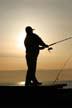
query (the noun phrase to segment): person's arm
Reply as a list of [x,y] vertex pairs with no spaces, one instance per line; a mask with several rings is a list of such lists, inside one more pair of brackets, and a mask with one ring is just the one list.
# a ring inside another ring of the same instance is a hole
[[48,48],[48,45],[46,44],[45,43],[40,37],[36,37],[38,38],[39,48],[40,49]]
[[39,46],[39,50],[42,50],[46,48],[42,46]]

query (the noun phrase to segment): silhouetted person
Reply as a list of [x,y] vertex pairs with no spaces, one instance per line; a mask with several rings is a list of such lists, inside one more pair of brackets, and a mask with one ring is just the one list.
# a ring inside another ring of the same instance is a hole
[[33,85],[40,85],[41,83],[42,82],[38,82],[35,75],[36,71],[37,58],[39,53],[40,48],[41,49],[43,49],[49,46],[42,41],[42,40],[37,34],[33,33],[34,28],[33,30],[32,27],[28,26],[25,28],[26,34],[27,32],[26,37],[24,42],[26,49],[26,59],[28,68],[26,78],[25,84],[26,86]]

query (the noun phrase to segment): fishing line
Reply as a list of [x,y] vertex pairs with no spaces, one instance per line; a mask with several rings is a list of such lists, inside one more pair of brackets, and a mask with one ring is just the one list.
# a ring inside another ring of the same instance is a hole
[[[65,66],[66,66],[70,59],[72,55],[72,53],[67,59],[64,64],[62,68],[58,73],[55,80],[54,79],[54,84],[59,78],[59,77],[63,70]],[[72,37],[68,37],[70,38],[66,38],[62,40],[58,41],[48,45],[48,51],[52,50],[52,47],[49,47],[54,45],[60,43],[64,41],[66,41],[70,39],[72,39]]]
[[72,55],[71,53],[70,55],[65,62],[62,68],[58,73],[55,80],[54,79],[54,83],[59,80],[59,77],[60,75],[63,71],[65,67],[69,61]]

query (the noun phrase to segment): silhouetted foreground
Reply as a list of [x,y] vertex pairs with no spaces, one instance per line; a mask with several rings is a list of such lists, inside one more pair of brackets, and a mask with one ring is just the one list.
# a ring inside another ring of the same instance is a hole
[[26,106],[30,108],[31,107],[35,108],[33,107],[35,106],[43,106],[41,107],[50,106],[58,106],[56,105],[60,106],[64,105],[65,106],[70,106],[72,103],[72,89],[62,89],[62,86],[65,86],[63,85],[62,84],[60,88],[60,85],[55,86],[57,87],[51,86],[41,86],[33,87],[19,86],[21,87],[17,86],[9,86],[11,87],[4,86],[0,86],[0,100],[1,98],[0,103],[0,105],[7,106],[19,106],[17,107]]
[[26,33],[26,39],[25,37],[24,43],[26,50],[26,56],[27,68],[28,66],[27,72],[25,84],[27,86],[34,84],[35,85],[41,85],[41,81],[40,83],[36,77],[36,70],[37,60],[40,50],[42,50],[49,47],[47,46],[49,45],[45,44],[45,43],[37,34],[33,33],[34,28],[33,30],[31,26],[27,26],[25,29]]

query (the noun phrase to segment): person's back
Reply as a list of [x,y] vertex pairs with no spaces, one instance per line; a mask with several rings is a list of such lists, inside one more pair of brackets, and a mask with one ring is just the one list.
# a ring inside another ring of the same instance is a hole
[[32,56],[38,55],[39,51],[39,45],[40,45],[38,36],[36,34],[32,33],[32,34],[26,36],[25,42],[23,43],[25,43],[26,51],[27,54],[32,54]]

